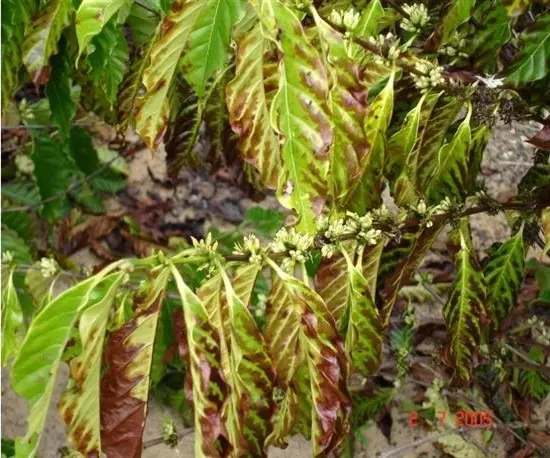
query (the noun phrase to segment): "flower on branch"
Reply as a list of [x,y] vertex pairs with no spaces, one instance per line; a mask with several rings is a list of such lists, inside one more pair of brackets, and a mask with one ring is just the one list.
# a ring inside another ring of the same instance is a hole
[[400,22],[400,27],[404,30],[415,33],[420,33],[425,26],[428,22],[429,18],[428,11],[425,5],[416,3],[411,5],[405,4],[403,5],[403,9],[409,16],[409,18],[405,18]]

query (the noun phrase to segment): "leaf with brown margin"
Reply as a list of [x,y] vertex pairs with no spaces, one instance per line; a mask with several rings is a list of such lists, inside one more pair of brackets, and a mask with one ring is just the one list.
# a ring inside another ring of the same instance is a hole
[[437,237],[443,226],[441,222],[436,222],[430,227],[425,227],[415,236],[409,249],[399,257],[399,261],[388,277],[384,280],[384,284],[380,293],[383,300],[382,314],[384,326],[387,326],[395,303],[397,299],[399,291],[410,279]]
[[244,160],[256,168],[264,185],[269,188],[276,189],[281,167],[281,158],[278,138],[270,123],[270,105],[277,89],[277,66],[271,57],[272,44],[263,35],[259,24],[247,34],[238,45],[236,72],[234,79],[226,86],[226,100],[231,127],[239,138],[238,147]]
[[100,456],[102,450],[100,436],[100,394],[101,360],[107,325],[112,311],[112,307],[119,286],[125,274],[122,272],[100,286],[96,291],[102,296],[100,300],[84,311],[79,318],[78,331],[82,352],[69,361],[70,375],[69,384],[61,399],[58,407],[61,415],[67,426],[69,439],[79,452],[87,456]]
[[261,270],[261,263],[255,263],[251,262],[239,266],[236,270],[235,274],[232,280],[233,289],[235,293],[245,306],[249,305],[254,287],[257,277]]
[[23,43],[21,50],[23,61],[29,72],[34,83],[37,84],[44,84],[48,81],[50,72],[49,65],[49,58],[58,52],[58,43],[64,28],[68,25],[73,8],[72,0],[52,0],[47,3],[46,8],[34,22],[30,28],[31,32],[26,37]]
[[546,125],[534,136],[526,141],[540,149],[550,151],[550,125]]
[[270,0],[278,30],[278,43],[282,56],[279,64],[280,78],[278,91],[273,101],[271,112],[271,122],[285,138],[282,151],[283,159],[283,169],[279,178],[277,195],[282,204],[297,211],[300,218],[297,228],[302,231],[312,233],[315,231],[314,219],[321,212],[325,202],[327,191],[327,177],[329,162],[329,151],[333,138],[333,131],[328,111],[327,100],[329,95],[328,78],[318,51],[309,41],[299,19],[294,12],[278,0]]
[[334,127],[334,138],[330,150],[330,191],[333,202],[338,208],[343,209],[344,201],[353,178],[360,172],[361,164],[369,152],[369,147],[364,126],[367,116],[367,91],[361,80],[362,72],[358,61],[352,60],[349,56],[342,35],[320,18],[316,11],[312,8],[312,12],[328,64],[327,68],[331,79],[331,88],[330,105]]
[[136,130],[148,146],[153,149],[157,147],[165,132],[169,114],[168,93],[176,71],[179,59],[184,50],[194,26],[207,6],[208,2],[201,0],[174,0],[169,11],[159,26],[155,37],[151,44],[151,48],[148,54],[148,65],[143,71],[142,83],[145,89],[145,94],[137,98]]
[[105,372],[102,379],[100,395],[101,417],[101,440],[103,452],[110,458],[140,458],[142,449],[142,437],[146,417],[153,346],[161,304],[165,293],[165,288],[170,275],[170,268],[164,268],[151,283],[147,290],[136,294],[134,298],[134,307],[135,315],[121,327],[110,332],[104,351]]
[[[217,265],[223,281],[228,314],[230,322],[229,349],[229,374],[227,378],[231,389],[225,416],[227,432],[234,449],[235,456],[267,456],[265,442],[272,429],[271,419],[274,408],[272,393],[275,375],[271,359],[268,353],[262,336],[246,304],[241,301],[234,291],[229,278],[222,266]],[[241,277],[246,274],[240,272]]]
[[369,112],[365,122],[365,130],[370,149],[368,153],[361,162],[358,170],[351,178],[349,189],[345,196],[344,207],[359,214],[364,214],[367,210],[379,205],[381,200],[383,173],[383,167],[386,151],[386,132],[391,120],[393,109],[395,69],[393,70],[384,88],[375,98],[369,108]]
[[[297,430],[310,429],[314,456],[323,456],[334,450],[339,444],[348,430],[348,420],[350,409],[350,401],[346,385],[348,365],[342,343],[336,329],[333,317],[320,296],[300,280],[285,273],[274,262],[269,260],[269,265],[273,269],[275,277],[266,312],[266,329],[264,333],[266,342],[275,364],[279,388],[285,392],[284,397],[274,418],[274,432],[268,440],[270,444],[284,444],[289,435]],[[308,421],[311,426],[307,428]]]
[[194,412],[195,434],[195,457],[225,456],[228,452],[230,447],[225,436],[225,429],[222,418],[222,409],[227,393],[227,386],[222,373],[220,349],[220,336],[208,319],[208,315],[204,306],[200,300],[185,283],[181,275],[172,264],[172,273],[181,298],[184,317],[187,348],[187,359],[192,381],[192,399]]

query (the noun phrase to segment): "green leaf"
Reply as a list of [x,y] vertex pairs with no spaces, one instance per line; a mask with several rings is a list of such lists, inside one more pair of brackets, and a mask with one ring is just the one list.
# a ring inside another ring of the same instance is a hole
[[352,181],[360,171],[362,162],[368,156],[369,148],[364,125],[367,118],[367,92],[361,80],[361,70],[359,64],[350,58],[342,35],[322,20],[316,12],[312,10],[327,62],[327,66],[332,82],[330,102],[334,125],[334,138],[330,150],[330,193],[334,204],[341,208],[344,207],[344,201]]
[[1,314],[2,320],[2,342],[1,361],[2,367],[6,366],[10,358],[17,355],[24,335],[24,326],[23,313],[19,301],[13,279],[15,268],[9,271],[7,284],[2,286],[2,310]]
[[48,69],[50,57],[58,52],[58,43],[64,29],[69,23],[71,14],[73,9],[72,0],[50,0],[45,8],[31,26],[31,33],[27,35],[22,45],[22,54],[23,60],[30,74],[33,81],[38,84],[45,82],[48,78]]
[[506,14],[505,6],[499,2],[493,4],[488,7],[487,11],[483,11],[480,18],[481,22],[473,38],[474,51],[476,58],[476,66],[481,68],[488,73],[493,74],[497,72],[499,59],[495,57],[498,56],[502,47],[511,39],[511,25]]
[[99,159],[91,137],[85,130],[75,125],[71,130],[70,135],[69,151],[78,168],[86,175],[88,175],[96,171],[99,166]]
[[386,14],[380,0],[370,0],[367,6],[362,10],[358,25],[353,31],[355,36],[363,39],[367,39],[372,36],[377,35],[380,30],[380,20]]
[[278,377],[279,388],[283,391],[284,396],[275,415],[273,433],[268,440],[269,444],[282,445],[293,432],[299,431],[307,436],[311,435],[314,456],[323,456],[330,453],[342,440],[347,428],[350,402],[346,388],[347,369],[346,358],[336,330],[333,318],[321,297],[301,281],[285,273],[273,261],[268,261],[275,277],[269,298],[266,313],[267,322],[264,334],[269,351],[273,359]]
[[437,203],[447,198],[463,201],[467,194],[467,185],[469,170],[469,153],[471,141],[471,133],[470,122],[472,110],[471,105],[469,105],[467,114],[454,135],[451,141],[441,147],[438,154],[437,163],[426,186],[426,193],[428,197],[432,202]]
[[242,225],[243,230],[248,229],[260,236],[267,238],[272,238],[275,234],[284,224],[285,218],[284,214],[278,211],[263,208],[258,206],[259,207],[251,207],[246,210],[245,216]]
[[88,56],[87,60],[91,67],[90,74],[95,85],[102,90],[106,98],[112,106],[116,102],[119,87],[123,80],[126,73],[129,56],[128,45],[123,31],[114,19],[107,23],[103,29],[98,35],[94,37],[92,43],[95,50]]
[[38,189],[34,183],[29,181],[23,181],[19,182],[2,183],[1,192],[2,196],[7,197],[14,202],[20,205],[34,205],[40,201],[40,195]]
[[[520,375],[520,389],[523,396],[530,396],[538,401],[542,401],[547,397],[550,392],[550,383],[546,380],[541,372],[534,370],[521,370]],[[534,364],[545,365],[545,355],[541,347],[535,346],[529,350],[528,357]]]
[[518,56],[510,66],[507,71],[506,81],[511,84],[517,86],[530,82],[539,80],[543,78],[548,74],[550,66],[550,14],[542,14],[537,19],[521,36],[523,44]]
[[220,363],[220,336],[210,322],[205,308],[201,301],[185,283],[176,268],[172,265],[172,274],[175,280],[181,299],[185,325],[187,345],[189,349],[189,365],[192,382],[195,431],[195,457],[212,456],[221,452],[223,445],[223,437],[218,426],[222,421],[222,411],[227,390]]
[[137,45],[141,46],[145,45],[151,41],[155,34],[156,30],[161,18],[161,15],[144,8],[136,3],[132,3],[129,15],[126,22],[130,29],[132,37]]
[[384,88],[375,98],[369,108],[369,112],[365,124],[365,131],[370,148],[368,153],[362,160],[355,176],[351,177],[351,184],[345,200],[345,208],[363,215],[367,210],[378,206],[380,202],[382,189],[383,169],[386,151],[386,132],[392,116],[394,97],[394,83],[395,73],[393,70]]
[[35,176],[42,200],[49,199],[43,205],[42,216],[52,222],[61,219],[70,210],[70,205],[65,196],[66,191],[69,186],[70,177],[72,168],[70,163],[65,155],[62,145],[47,135],[41,133],[35,135],[34,142],[34,149],[31,157],[35,165]]
[[92,295],[93,291],[103,279],[112,278],[116,273],[106,278],[108,271],[104,270],[95,276],[88,279],[65,291],[42,309],[33,319],[12,367],[11,374],[12,384],[15,392],[29,403],[30,408],[28,429],[25,438],[17,444],[17,458],[31,458],[35,456],[41,434],[43,430],[61,358],[72,329],[79,314],[88,307],[93,305],[100,300]]
[[84,310],[79,317],[78,328],[78,336],[82,352],[69,360],[70,375],[69,384],[59,403],[59,411],[68,428],[68,437],[76,450],[85,455],[101,454],[100,423],[100,386],[103,348],[108,323],[111,317],[113,305],[120,285],[125,274],[121,272],[102,284],[94,292],[102,297]]
[[506,11],[509,17],[516,17],[522,14],[526,9],[530,7],[533,2],[532,0],[506,0],[504,3]]
[[475,3],[475,0],[452,0],[450,8],[442,22],[441,29],[442,43],[448,42],[451,37],[458,27],[470,18],[472,9]]
[[99,34],[112,17],[118,12],[120,8],[131,3],[131,0],[82,0],[76,14],[76,31],[79,48],[78,57],[84,53],[90,42],[95,36]]
[[484,275],[487,285],[487,302],[490,308],[492,317],[495,322],[496,327],[507,317],[515,305],[525,271],[525,259],[526,251],[525,244],[523,240],[523,226],[515,235],[505,242],[492,250],[490,258],[484,270]]
[[261,27],[257,26],[253,29],[243,38],[238,47],[235,77],[226,87],[226,101],[231,127],[239,139],[238,147],[244,160],[258,170],[262,183],[269,188],[276,189],[281,167],[281,158],[278,138],[270,123],[269,115],[271,102],[277,88],[277,67],[272,58],[272,46],[262,34]]
[[471,192],[476,190],[477,183],[477,178],[480,171],[485,149],[491,137],[492,129],[488,126],[482,126],[475,128],[472,132],[472,139],[470,147],[470,158],[468,168],[468,181],[466,185],[467,192]]
[[482,327],[481,323],[486,315],[486,296],[487,292],[482,273],[471,247],[471,241],[463,226],[459,231],[460,249],[455,257],[456,271],[456,277],[451,288],[450,296],[443,309],[443,313],[449,334],[447,346],[454,368],[454,378],[459,382],[469,382],[471,375],[473,354],[481,343]]
[[[180,58],[196,25],[205,11],[208,3],[202,0],[191,0],[184,2],[180,0],[175,0],[159,27],[148,54],[147,63],[143,71],[142,83],[145,90],[145,95],[137,97],[136,129],[143,140],[150,148],[154,148],[158,145],[164,134],[169,116],[168,94]],[[138,86],[135,91],[141,90],[137,81]]]
[[328,154],[333,137],[333,133],[327,105],[328,91],[328,79],[318,51],[308,40],[299,19],[294,12],[277,0],[271,0],[270,4],[273,8],[280,39],[279,45],[282,53],[282,58],[279,65],[280,77],[278,91],[274,98],[271,111],[272,123],[284,138],[282,154],[283,160],[283,169],[280,174],[277,194],[280,202],[286,207],[295,209],[299,216],[298,229],[305,232],[315,232],[314,219],[323,207],[327,192]]
[[37,310],[41,308],[45,304],[49,303],[53,297],[53,288],[56,281],[56,277],[45,277],[42,272],[40,262],[35,262],[25,275],[24,283],[28,291],[32,298]]
[[190,34],[185,54],[182,60],[182,68],[186,79],[195,90],[198,96],[202,97],[205,93],[206,85],[212,75],[223,68],[226,63],[232,27],[241,14],[243,5],[241,0],[205,0],[206,5],[204,10],[194,26],[192,33]]
[[133,310],[136,314],[119,328],[109,332],[103,354],[104,369],[102,376],[100,395],[101,415],[101,449],[108,456],[116,456],[123,449],[126,456],[139,457],[142,449],[142,438],[146,415],[150,383],[150,375],[153,353],[153,348],[161,306],[171,271],[170,267],[164,267],[151,282],[134,296]]
[[2,227],[1,236],[1,248],[2,254],[8,252],[12,254],[14,263],[19,264],[24,264],[28,265],[32,264],[32,257],[31,252],[25,241],[21,238],[13,230]]

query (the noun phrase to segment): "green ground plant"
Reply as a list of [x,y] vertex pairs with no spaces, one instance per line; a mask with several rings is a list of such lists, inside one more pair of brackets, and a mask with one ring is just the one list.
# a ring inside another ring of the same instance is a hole
[[[150,391],[165,376],[164,354],[175,341],[179,349],[177,365],[187,384],[186,417],[195,432],[195,456],[265,456],[268,446],[285,446],[294,434],[310,438],[313,456],[354,452],[348,438],[390,400],[405,378],[418,324],[410,307],[401,315],[400,303],[435,286],[410,285],[432,243],[449,227],[448,243],[456,270],[442,309],[447,338],[442,350],[447,388],[508,385],[507,399],[485,399],[497,416],[515,416],[514,399],[520,396],[538,402],[548,395],[548,327],[536,313],[517,314],[519,295],[526,272],[526,251],[533,245],[549,250],[550,188],[550,15],[548,1],[486,0],[425,1],[409,5],[399,1],[187,0],[2,0],[2,109],[15,128],[30,132],[27,142],[9,152],[2,170],[2,365],[9,365],[12,387],[29,405],[27,435],[16,440],[16,458],[36,456],[60,364],[70,366],[70,382],[58,406],[73,450],[85,456],[139,457]],[[279,216],[255,216],[235,234],[210,233],[207,237],[142,257],[117,260],[82,279],[51,258],[34,263],[41,248],[32,244],[35,219],[58,231],[74,206],[86,213],[104,213],[102,195],[123,190],[125,170],[118,156],[96,149],[85,126],[90,114],[117,127],[123,136],[133,128],[152,151],[164,145],[169,173],[176,180],[181,167],[209,168],[220,162],[238,161],[252,184],[271,190],[295,218],[275,233]],[[484,152],[496,122],[537,121],[544,126],[530,141],[538,150],[533,165],[519,184],[517,195],[503,204],[489,197],[477,179]],[[469,216],[483,212],[508,214],[512,236],[493,247],[482,261],[472,241]],[[369,396],[358,392],[353,380],[372,380],[388,357],[398,362],[394,386],[382,387]],[[208,154],[200,156],[195,147],[204,125],[210,140]],[[426,411],[448,405],[435,384]],[[62,277],[72,284],[56,296],[54,282]],[[388,210],[381,195],[386,192],[395,205]]]

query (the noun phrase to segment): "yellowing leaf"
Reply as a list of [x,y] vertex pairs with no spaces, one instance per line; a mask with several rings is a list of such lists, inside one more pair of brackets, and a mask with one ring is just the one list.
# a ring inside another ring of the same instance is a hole
[[[17,355],[23,335],[24,326],[23,315],[14,283],[13,277],[15,268],[9,272],[6,284],[2,288],[2,308],[1,312],[2,324],[2,339],[1,362],[3,368],[6,365],[11,357]],[[3,277],[6,272],[2,272]]]
[[204,12],[208,3],[202,0],[174,0],[169,11],[159,26],[149,52],[147,66],[143,71],[143,78],[142,83],[146,93],[137,99],[136,129],[141,137],[150,148],[155,148],[159,143],[165,132],[169,115],[168,94],[178,63],[196,23]]
[[100,33],[102,29],[113,15],[123,6],[130,3],[130,0],[82,0],[76,14],[76,31],[79,48],[79,56],[83,53],[93,37]]
[[278,196],[282,204],[289,208],[296,209],[300,217],[298,228],[305,232],[314,232],[314,220],[323,208],[327,192],[328,155],[333,136],[333,132],[327,106],[328,92],[328,79],[318,51],[308,40],[299,19],[294,12],[277,0],[271,0],[279,32],[280,46],[282,56],[279,66],[280,75],[279,88],[274,100],[271,111],[272,123],[284,138],[283,151],[283,166],[278,185]]
[[260,26],[257,26],[246,35],[239,44],[237,55],[237,64],[235,77],[226,87],[226,101],[229,114],[229,121],[233,130],[239,138],[238,146],[244,160],[256,168],[260,174],[261,181],[269,188],[276,188],[281,170],[281,156],[278,138],[270,123],[269,115],[270,105],[277,87],[277,65],[269,58],[271,45],[263,36]]

